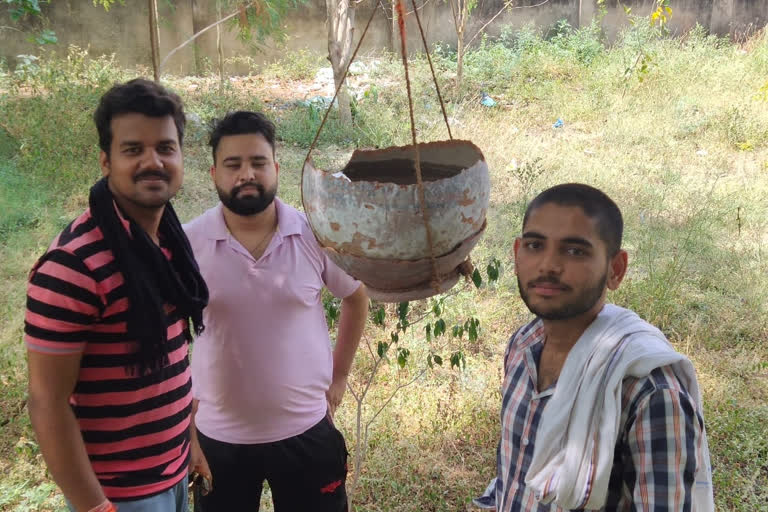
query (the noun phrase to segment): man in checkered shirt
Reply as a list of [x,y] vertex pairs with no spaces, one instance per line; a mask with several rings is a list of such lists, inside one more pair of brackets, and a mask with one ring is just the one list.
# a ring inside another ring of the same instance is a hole
[[[545,191],[529,204],[523,222],[523,233],[514,243],[515,268],[521,297],[536,318],[513,334],[505,355],[501,419],[502,435],[499,443],[497,476],[481,498],[474,499],[475,506],[500,512],[584,510],[623,511],[700,511],[712,508],[711,478],[697,478],[703,472],[709,475],[709,456],[697,388],[692,392],[684,386],[671,364],[649,369],[639,376],[617,377],[614,434],[609,442],[601,492],[596,492],[596,479],[587,475],[594,465],[586,464],[587,471],[569,471],[561,464],[562,473],[545,481],[544,491],[532,484],[534,471],[537,436],[541,440],[548,421],[556,411],[543,411],[565,376],[587,372],[591,359],[575,360],[584,367],[573,368],[575,355],[567,358],[589,327],[607,310],[624,312],[645,323],[630,311],[606,303],[606,291],[618,289],[627,269],[628,255],[621,247],[623,224],[620,210],[610,198],[597,189],[581,184],[562,184]],[[563,448],[552,448],[554,442],[538,448],[549,452],[568,451],[573,424],[569,423],[559,428]],[[561,499],[561,494],[550,490],[558,479],[571,487],[576,500]],[[697,506],[696,486],[704,486],[707,506]],[[565,390],[578,409],[580,387]],[[601,434],[588,431],[583,437],[599,442]],[[689,361],[669,348],[669,352],[689,365]],[[585,487],[576,486],[580,474]],[[692,388],[696,388],[694,373]]]

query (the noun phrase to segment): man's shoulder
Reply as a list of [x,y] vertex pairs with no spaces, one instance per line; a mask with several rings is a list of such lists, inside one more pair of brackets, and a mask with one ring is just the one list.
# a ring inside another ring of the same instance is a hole
[[665,365],[654,369],[647,375],[640,377],[626,377],[622,383],[622,405],[625,413],[629,420],[634,417],[638,408],[649,401],[655,396],[664,395],[693,405],[693,399],[690,395],[677,376],[672,365]]
[[309,223],[306,214],[295,207],[280,200],[279,207],[279,215],[285,216],[280,221],[281,225],[281,229],[285,229],[287,235],[296,235],[312,249],[316,251],[320,251],[320,247]]
[[105,244],[102,232],[88,209],[68,224],[53,240],[39,261],[37,267],[45,259],[57,259],[57,256],[66,255],[71,262],[76,260],[83,266],[89,257],[108,248]]
[[209,232],[212,221],[219,210],[219,205],[210,208],[188,222],[183,224],[183,228],[190,242],[192,242],[204,236]]
[[80,246],[94,242],[103,241],[103,236],[95,220],[91,214],[90,209],[87,209],[76,218],[71,221],[56,237],[49,248],[49,250],[59,249],[66,251],[73,251]]
[[306,214],[290,204],[278,199],[275,200],[278,202],[279,214],[285,216],[285,222],[294,230],[300,231],[303,236],[307,232],[311,233],[311,229]]

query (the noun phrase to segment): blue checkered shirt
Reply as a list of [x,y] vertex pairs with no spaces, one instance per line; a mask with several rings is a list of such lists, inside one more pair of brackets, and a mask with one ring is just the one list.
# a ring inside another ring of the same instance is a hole
[[[696,411],[693,401],[669,367],[660,367],[644,378],[627,378],[623,381],[621,426],[614,452],[614,463],[611,474],[606,504],[602,510],[611,512],[638,511],[691,511],[691,492],[697,460],[700,456],[703,426],[703,419]],[[560,512],[564,510],[554,504],[541,504],[535,499],[534,491],[526,486],[525,479],[533,457],[536,436],[543,410],[554,392],[556,383],[541,392],[536,390],[538,364],[544,344],[545,336],[542,321],[537,319],[517,331],[511,338],[504,359],[504,377],[501,417],[502,434],[497,453],[497,477],[489,486],[484,496],[475,500],[475,504],[483,508],[495,508],[499,512]]]

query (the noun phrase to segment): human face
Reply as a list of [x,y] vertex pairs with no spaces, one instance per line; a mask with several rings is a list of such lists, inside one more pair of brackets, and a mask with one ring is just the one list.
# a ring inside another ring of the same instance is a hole
[[259,214],[273,202],[277,191],[277,177],[280,165],[275,161],[273,148],[262,134],[241,134],[224,136],[220,139],[216,154],[216,160],[211,172],[218,194],[224,206],[237,215],[248,216]]
[[607,289],[616,289],[623,278],[627,263],[627,253],[622,251],[610,258],[605,244],[600,237],[595,220],[587,216],[581,208],[547,203],[532,211],[524,228],[522,236],[515,241],[515,268],[521,297],[530,311],[545,320],[567,320],[585,315],[596,315],[603,306]]
[[109,153],[101,152],[100,162],[103,175],[108,177],[109,187],[119,205],[131,213],[137,210],[153,210],[161,208],[178,192],[183,179],[183,168],[182,153],[177,130],[172,116],[158,117],[151,117],[138,113],[125,113],[114,117],[111,121],[112,140]]

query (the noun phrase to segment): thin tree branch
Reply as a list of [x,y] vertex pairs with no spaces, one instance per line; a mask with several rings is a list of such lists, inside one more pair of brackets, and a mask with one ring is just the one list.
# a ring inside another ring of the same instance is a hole
[[376,362],[373,369],[371,371],[369,379],[363,391],[360,396],[361,401],[366,397],[371,385],[372,385],[380,364],[384,359],[384,357],[380,357]]
[[376,356],[373,351],[370,343],[370,339],[367,334],[364,334],[364,338],[366,342],[366,345],[371,356],[374,360],[376,357]]
[[378,416],[386,407],[400,390],[411,385],[422,376],[426,373],[426,369],[423,369],[411,380],[404,384],[399,384],[382,406],[378,410],[373,416],[366,424],[366,433],[368,429]]
[[348,390],[351,394],[356,402],[359,402],[359,399],[352,386],[350,382],[348,380],[347,384],[347,388]]
[[[393,17],[389,16],[388,12],[383,4],[382,0],[379,0],[379,5],[382,5],[381,6],[386,18],[391,21]],[[420,11],[427,5],[432,1],[430,0],[426,0],[419,6],[415,9]],[[406,15],[410,15],[414,13],[414,9],[406,12]]]
[[458,34],[459,28],[459,21],[457,15],[457,5],[453,2],[459,2],[459,0],[449,0],[449,3],[451,7],[455,26],[455,27]]
[[[190,38],[169,52],[161,62],[159,68],[159,74],[162,74],[162,70],[168,59],[180,50],[196,39],[204,33],[209,30],[227,21],[240,14],[240,8],[237,11],[213,23],[199,31]],[[255,2],[250,2],[243,7],[246,9],[254,5]]]
[[527,6],[512,6],[515,0],[508,0],[502,8],[487,22],[483,25],[469,41],[465,46],[467,49],[471,44],[485,29],[485,28],[504,12],[508,10],[539,7],[549,2],[549,0],[544,0],[538,4]]

